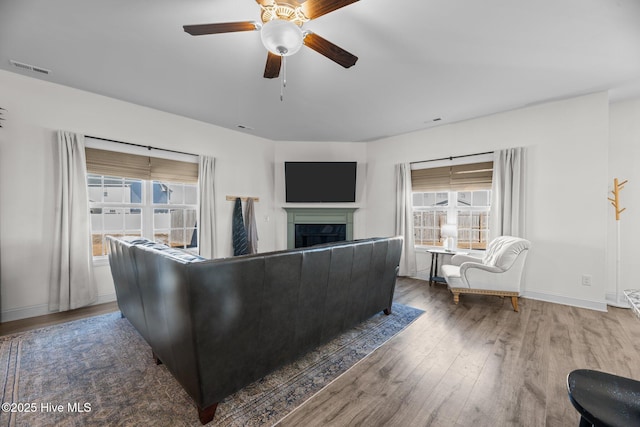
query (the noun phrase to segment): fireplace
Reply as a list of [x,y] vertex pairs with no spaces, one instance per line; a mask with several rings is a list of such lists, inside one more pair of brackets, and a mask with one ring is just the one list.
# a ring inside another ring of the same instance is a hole
[[287,212],[287,246],[289,249],[299,247],[305,247],[325,243],[348,240],[353,240],[353,212],[358,208],[284,208]]
[[346,240],[346,224],[295,224],[295,247],[306,247],[320,244]]

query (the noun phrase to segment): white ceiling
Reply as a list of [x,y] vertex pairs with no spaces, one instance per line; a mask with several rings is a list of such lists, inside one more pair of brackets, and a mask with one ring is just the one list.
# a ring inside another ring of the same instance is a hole
[[[263,79],[266,56],[258,31],[192,37],[183,31],[182,24],[259,20],[260,8],[253,0],[0,0],[0,68],[275,140],[304,141],[368,141],[534,104],[609,89],[613,100],[640,95],[640,0],[363,0],[313,20],[303,26],[359,57],[356,66],[346,70],[307,47],[287,59],[287,84],[284,102],[280,101],[280,79]],[[52,70],[48,77],[14,67],[10,59]]]

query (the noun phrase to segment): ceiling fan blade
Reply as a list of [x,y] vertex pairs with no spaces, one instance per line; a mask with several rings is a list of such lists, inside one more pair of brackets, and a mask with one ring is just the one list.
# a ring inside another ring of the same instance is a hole
[[184,25],[184,31],[194,36],[203,35],[223,33],[246,31],[255,31],[261,27],[254,21],[244,21],[242,22],[214,23],[212,24]]
[[282,57],[278,55],[268,52],[268,55],[264,73],[264,78],[277,78],[279,75],[281,67]]
[[359,0],[308,0],[301,4],[301,9],[305,16],[310,19],[314,19],[318,17],[336,10],[351,4]]
[[346,68],[353,66],[357,62],[358,58],[352,54],[336,45],[321,37],[314,33],[308,32],[304,38],[303,43],[308,47]]

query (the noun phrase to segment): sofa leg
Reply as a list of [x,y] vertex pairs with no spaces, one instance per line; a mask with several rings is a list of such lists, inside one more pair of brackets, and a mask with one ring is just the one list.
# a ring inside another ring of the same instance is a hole
[[518,312],[518,297],[516,296],[512,296],[511,299],[512,305],[515,312]]
[[456,304],[456,306],[459,302],[459,295],[461,294],[454,292],[453,295],[454,304]]
[[162,363],[162,362],[158,356],[152,350],[152,356],[156,365],[161,365]]
[[392,311],[391,312],[391,308],[385,308],[383,311],[385,315],[390,315]]
[[198,407],[198,413],[200,422],[204,425],[212,421],[214,418],[218,403],[215,403],[203,409],[202,409]]

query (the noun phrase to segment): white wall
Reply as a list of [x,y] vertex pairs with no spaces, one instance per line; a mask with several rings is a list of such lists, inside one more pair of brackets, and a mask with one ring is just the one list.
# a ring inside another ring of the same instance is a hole
[[[1,107],[6,108],[4,127],[0,132],[0,272],[3,321],[46,313],[51,253],[51,223],[53,215],[53,143],[56,130],[61,129],[101,137],[216,157],[217,256],[232,255],[230,227],[233,203],[225,201],[225,195],[261,197],[256,207],[260,252],[286,248],[286,225],[283,162],[289,160],[358,161],[358,181],[356,211],[354,230],[356,238],[394,234],[394,164],[522,146],[528,147],[528,208],[527,237],[534,243],[525,274],[525,296],[604,310],[605,292],[613,292],[615,252],[613,213],[606,200],[613,176],[630,180],[621,197],[628,211],[623,214],[623,277],[631,277],[638,227],[634,225],[640,202],[636,188],[640,172],[634,168],[640,158],[640,100],[610,105],[606,93],[602,93],[531,107],[368,143],[274,142],[151,109],[9,73],[0,70]],[[108,265],[95,269],[101,301],[113,299],[114,293]],[[581,274],[593,275],[593,283],[589,288],[581,285]],[[428,260],[420,259],[418,265],[428,269]]]
[[[610,108],[610,136],[608,185],[609,197],[614,197],[610,193],[613,189],[613,181],[616,177],[620,181],[629,180],[620,193],[620,205],[626,209],[620,216],[620,293],[625,289],[638,289],[636,266],[640,257],[640,201],[640,98],[612,104]],[[615,212],[611,205],[607,212],[608,240],[608,279],[607,296],[609,300],[615,301],[616,270],[615,266],[617,246]]]
[[[606,257],[607,184],[609,177],[607,170],[609,119],[607,93],[599,93],[568,100],[540,105],[381,140],[368,144],[368,186],[366,214],[368,234],[391,235],[394,230],[394,195],[394,164],[482,152],[511,147],[526,146],[528,151],[527,214],[526,237],[533,242],[525,273],[525,296],[540,299],[605,310],[605,292],[607,276]],[[592,286],[582,286],[581,277],[584,273],[593,276]]]
[[[274,215],[274,142],[174,115],[0,70],[0,107],[6,108],[4,127],[0,132],[0,272],[2,295],[2,322],[47,313],[51,250],[51,223],[53,215],[53,146],[56,130],[66,130],[94,136],[216,157],[216,178],[217,256],[232,255],[230,227],[233,203],[225,200],[226,195],[253,196],[261,198],[256,205],[257,228],[260,236],[259,249],[265,251],[276,249],[273,223],[264,221]],[[113,300],[115,296],[108,264],[96,267],[96,276],[101,301]]]
[[[275,142],[275,194],[276,246],[280,248],[286,248],[287,214],[282,207],[355,207],[359,208],[354,213],[354,239],[367,237],[365,226],[366,222],[362,212],[362,207],[366,205],[367,161],[366,151],[367,147],[365,143],[331,142]],[[285,203],[284,161],[357,161],[356,194],[356,203]]]

